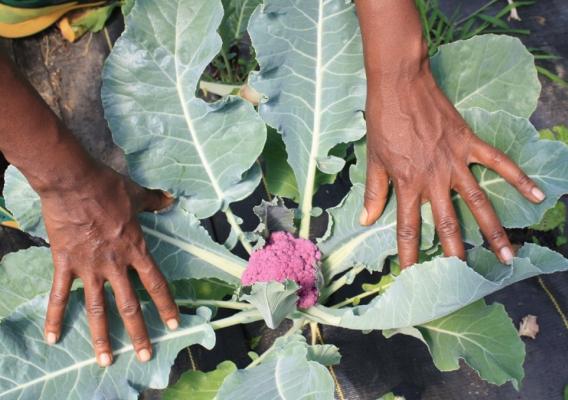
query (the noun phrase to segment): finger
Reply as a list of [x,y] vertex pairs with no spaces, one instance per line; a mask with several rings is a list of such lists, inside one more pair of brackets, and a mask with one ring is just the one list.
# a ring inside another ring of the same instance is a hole
[[141,197],[140,202],[141,207],[140,211],[157,211],[165,209],[173,204],[175,200],[172,195],[167,192],[157,190],[143,189],[141,193]]
[[115,296],[117,307],[129,336],[139,361],[146,362],[151,359],[152,349],[138,298],[131,284],[127,274],[115,275],[110,282]]
[[403,269],[412,265],[418,261],[418,257],[420,236],[420,203],[421,205],[420,197],[416,194],[410,194],[406,195],[402,192],[397,191],[397,240],[398,250],[401,268]]
[[44,328],[44,333],[46,340],[49,345],[53,345],[59,340],[66,307],[68,302],[71,287],[73,280],[72,275],[66,271],[64,273],[60,268],[56,268],[54,274],[52,286],[49,297]]
[[473,147],[472,155],[475,161],[491,169],[503,177],[507,182],[513,186],[525,197],[529,200],[535,203],[539,203],[543,201],[545,197],[544,193],[533,180],[528,177],[517,164],[510,159],[506,154],[490,145],[478,139]]
[[384,167],[378,166],[373,162],[369,162],[367,169],[367,173],[364,200],[364,207],[360,216],[360,224],[364,226],[370,225],[376,222],[383,212],[387,199],[389,187],[389,177]]
[[512,248],[506,233],[485,192],[483,191],[470,171],[467,168],[459,174],[459,184],[455,187],[468,206],[478,223],[479,227],[495,253],[502,263],[509,265],[513,262],[513,253]]
[[166,279],[150,257],[148,257],[134,266],[137,271],[141,281],[152,299],[162,319],[169,329],[174,330],[178,328],[179,324],[179,313],[178,308],[169,289]]
[[465,250],[461,235],[459,222],[453,205],[451,200],[450,193],[446,191],[441,191],[432,196],[431,203],[436,230],[446,257],[455,256],[465,260]]
[[94,281],[85,281],[85,289],[84,287],[86,312],[91,334],[92,341],[98,364],[102,367],[108,367],[112,362],[112,351],[108,331],[108,324],[106,316],[106,304],[104,294],[104,289],[103,282]]

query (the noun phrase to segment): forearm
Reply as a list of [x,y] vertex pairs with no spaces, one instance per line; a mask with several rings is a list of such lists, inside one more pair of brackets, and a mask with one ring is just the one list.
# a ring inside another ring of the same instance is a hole
[[40,192],[47,192],[51,190],[64,190],[77,184],[79,178],[83,179],[95,163],[74,137],[64,126],[29,84],[20,77],[15,68],[7,59],[0,55],[0,150],[8,161],[22,171],[34,189]]
[[414,0],[356,0],[356,6],[362,34],[366,72],[369,86],[375,88],[384,90],[390,87],[396,88],[402,80],[408,80],[417,75],[427,63],[427,47],[424,39],[419,15]]

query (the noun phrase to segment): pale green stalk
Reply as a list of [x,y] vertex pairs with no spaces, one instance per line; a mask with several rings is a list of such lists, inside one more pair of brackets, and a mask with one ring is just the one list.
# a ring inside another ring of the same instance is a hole
[[251,254],[253,250],[252,246],[245,237],[244,233],[240,227],[237,221],[235,216],[229,206],[225,211],[226,216],[228,222],[233,230],[235,231],[240,242],[246,251]]
[[195,307],[204,306],[209,306],[237,310],[249,310],[255,308],[252,305],[245,303],[234,301],[210,300],[196,300],[188,299],[186,300],[176,300],[176,304],[183,306]]

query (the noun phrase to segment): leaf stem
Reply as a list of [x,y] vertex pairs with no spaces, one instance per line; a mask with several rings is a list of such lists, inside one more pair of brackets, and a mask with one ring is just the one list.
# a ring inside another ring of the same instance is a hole
[[228,56],[224,48],[222,48],[220,54],[221,52],[221,56],[225,65],[225,68],[227,72],[228,79],[232,84],[234,81],[234,80]]
[[253,252],[252,246],[245,237],[244,233],[241,228],[236,219],[235,216],[230,207],[226,207],[228,208],[224,211],[228,222],[233,230],[235,231],[240,242],[249,255]]
[[390,284],[383,287],[379,287],[374,289],[373,290],[361,293],[360,294],[350,298],[348,298],[343,301],[332,306],[330,307],[333,308],[340,308],[353,303],[360,301],[360,300],[373,295],[377,294],[381,291],[387,288]]
[[255,309],[250,310],[245,310],[228,317],[210,322],[210,326],[215,330],[221,329],[240,324],[245,324],[255,322],[261,320],[262,318],[261,314]]
[[157,230],[144,225],[142,225],[142,229],[145,233],[165,242],[171,244],[192,255],[203,260],[228,274],[233,276],[240,280],[243,272],[246,266],[246,261],[236,257],[235,260],[229,259],[205,248],[165,234]]
[[189,299],[185,300],[175,300],[178,305],[194,307],[205,306],[210,306],[229,309],[238,310],[249,310],[255,308],[252,305],[245,303],[234,301],[210,300],[196,300]]
[[[269,190],[268,183],[264,174],[264,173],[261,174],[263,186],[266,193],[267,197],[269,201],[272,201],[273,198]],[[261,163],[259,159],[258,158],[256,162],[261,169],[262,172],[262,167]]]
[[318,332],[319,332],[318,323],[316,322],[310,322],[309,324],[310,328],[311,338],[311,345],[313,346],[317,344]]
[[334,293],[347,284],[351,283],[355,276],[365,269],[365,267],[361,265],[354,267],[339,278],[333,282],[322,291],[320,298],[320,302],[323,303]]

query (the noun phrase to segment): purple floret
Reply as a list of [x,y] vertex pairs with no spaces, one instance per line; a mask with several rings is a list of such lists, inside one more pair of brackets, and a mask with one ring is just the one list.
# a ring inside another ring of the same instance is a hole
[[242,277],[242,284],[248,286],[258,282],[267,282],[274,281],[283,282],[287,280],[295,281],[300,287],[298,291],[298,307],[304,309],[311,307],[316,303],[318,298],[317,279],[317,272],[318,264],[321,258],[321,253],[314,243],[308,240],[295,237],[287,232],[273,232],[264,248],[256,251],[251,255],[248,265]]

